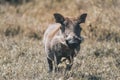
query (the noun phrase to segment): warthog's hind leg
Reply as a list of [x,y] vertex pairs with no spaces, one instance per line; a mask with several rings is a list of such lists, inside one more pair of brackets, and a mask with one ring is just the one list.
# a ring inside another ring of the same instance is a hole
[[48,72],[52,72],[53,68],[53,66],[52,59],[51,61],[48,57],[47,59],[49,68]]

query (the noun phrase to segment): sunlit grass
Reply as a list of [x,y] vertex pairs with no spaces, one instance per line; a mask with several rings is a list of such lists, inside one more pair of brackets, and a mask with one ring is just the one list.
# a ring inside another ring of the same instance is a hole
[[[17,4],[7,2],[7,3],[2,2],[0,5],[0,80],[68,80],[119,80],[120,78],[120,30],[119,25],[120,27],[120,21],[119,16],[120,12],[119,10],[120,6],[118,5],[119,1],[120,0],[116,0],[116,2],[112,0],[99,1],[93,0],[88,0],[84,1],[78,0],[72,0],[74,1],[67,0],[63,1],[63,0],[31,0],[28,2],[23,3],[15,5]],[[53,13],[58,12],[66,16],[72,17],[76,17],[85,12],[88,14],[86,23],[81,25],[83,29],[82,34],[82,35],[85,39],[83,43],[81,45],[81,49],[74,61],[74,64],[71,71],[64,74],[64,63],[60,65],[63,68],[61,72],[48,74],[47,72],[47,68],[46,53],[44,52],[44,48],[42,43],[42,39],[44,32],[50,23],[54,23],[54,20]]]

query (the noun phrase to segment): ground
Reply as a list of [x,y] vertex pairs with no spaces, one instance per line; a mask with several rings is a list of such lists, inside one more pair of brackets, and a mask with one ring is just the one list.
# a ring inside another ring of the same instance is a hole
[[[81,0],[27,0],[0,0],[0,80],[120,80],[120,25],[120,17],[119,15],[120,13],[119,8],[120,10],[119,0],[102,0],[104,1],[88,0],[83,1]],[[44,48],[42,40],[43,39],[43,35],[48,25],[55,22],[53,15],[55,12],[59,12],[65,16],[72,17],[76,17],[85,12],[86,13],[88,14],[85,24],[81,24],[83,30],[81,35],[84,37],[84,41],[81,45],[81,49],[76,58],[75,56],[74,64],[71,71],[64,73],[64,63],[60,65],[63,67],[62,71],[58,73],[47,73],[47,64],[46,55],[44,51]]]

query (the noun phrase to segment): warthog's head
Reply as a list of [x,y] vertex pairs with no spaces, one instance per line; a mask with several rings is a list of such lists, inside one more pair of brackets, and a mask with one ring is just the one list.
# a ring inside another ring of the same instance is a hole
[[85,13],[80,16],[76,19],[66,18],[61,15],[62,14],[56,13],[54,15],[56,22],[61,24],[61,29],[60,27],[61,31],[61,32],[64,37],[67,44],[70,48],[76,48],[78,45],[79,47],[79,45],[83,39],[80,35],[81,33],[82,27],[81,29],[80,24],[85,22],[87,14]]

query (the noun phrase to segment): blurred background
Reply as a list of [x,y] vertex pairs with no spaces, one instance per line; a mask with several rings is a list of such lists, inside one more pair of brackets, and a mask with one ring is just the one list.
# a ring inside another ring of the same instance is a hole
[[[54,80],[68,80],[119,80],[120,78],[120,15],[120,0],[66,0],[0,0],[0,80]],[[88,14],[85,24],[81,24],[83,31],[82,30],[82,35],[85,39],[85,40],[81,45],[81,50],[78,56],[76,57],[72,71],[68,73],[65,75],[61,74],[57,74],[51,75],[47,74],[47,65],[46,56],[44,52],[44,48],[42,43],[42,39],[43,35],[49,24],[54,23],[55,23],[55,21],[53,15],[56,12],[61,14],[67,17],[77,17],[83,13],[85,13],[84,12]]]

